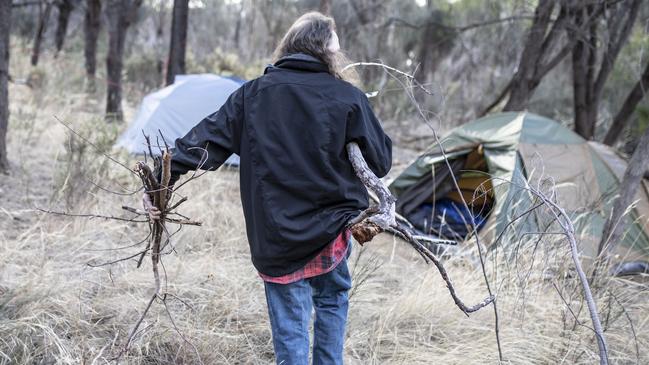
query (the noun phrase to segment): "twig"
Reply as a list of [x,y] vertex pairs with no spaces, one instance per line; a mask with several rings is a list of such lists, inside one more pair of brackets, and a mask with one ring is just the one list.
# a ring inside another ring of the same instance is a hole
[[202,225],[202,222],[197,221],[193,221],[184,219],[175,219],[167,217],[165,219],[166,222],[183,225],[187,225],[200,226]]
[[[145,135],[149,152],[156,166],[160,166],[160,182],[147,164],[143,162],[138,162],[134,169],[142,182],[145,192],[153,196],[153,204],[160,212],[160,218],[149,222],[150,232],[150,239],[145,250],[133,256],[140,255],[137,266],[140,266],[146,253],[150,251],[154,283],[151,298],[132,329],[117,359],[127,352],[134,338],[138,332],[139,327],[146,316],[156,298],[160,298],[161,280],[158,264],[162,264],[161,257],[161,251],[169,242],[171,237],[165,225],[167,222],[179,224],[178,232],[183,225],[198,225],[202,223],[186,219],[179,219],[169,218],[168,214],[174,214],[173,210],[188,199],[183,197],[171,207],[168,206],[173,196],[174,191],[173,186],[169,185],[171,177],[171,154],[164,138],[165,147],[161,159],[157,159],[152,155],[149,137]],[[148,216],[146,212],[127,206],[122,206],[122,208],[135,214]],[[162,300],[173,324],[173,320],[166,305],[165,296]],[[166,239],[162,245],[163,234]],[[187,343],[188,341],[184,336],[180,334]],[[166,269],[165,272],[165,284],[166,282]]]
[[[190,345],[193,349],[196,354],[198,361],[201,365],[204,364],[200,356],[200,353],[194,344],[187,339],[187,338],[180,330],[177,326],[169,309],[167,305],[166,300],[163,299],[162,301],[166,312],[175,331],[180,335],[184,342]],[[184,305],[185,303],[181,301]]]
[[129,218],[110,216],[91,214],[76,214],[64,212],[48,210],[36,207],[35,209],[41,212],[50,214],[67,216],[72,217],[91,218],[97,218],[109,220],[115,220],[120,221],[140,223],[145,223],[149,220],[138,220],[134,218]]
[[111,161],[124,168],[130,172],[130,173],[135,174],[129,167],[102,151],[102,149],[76,131],[70,126],[66,123],[57,117],[59,116],[54,116],[55,120],[65,127],[71,132],[95,149],[95,151],[99,153]]
[[633,337],[635,346],[636,356],[636,364],[640,364],[640,354],[638,341],[636,332],[634,327],[633,322],[629,314],[624,306],[612,292],[608,292],[618,304],[621,308],[629,323],[630,327]]
[[94,264],[89,262],[87,265],[94,268],[99,267],[110,265],[120,262],[128,260],[137,256],[145,254],[149,249],[147,247],[146,249],[142,251],[135,254],[108,262],[100,264]]
[[123,206],[121,207],[124,211],[125,210],[138,215],[142,215],[144,216],[148,214],[148,213],[138,210],[138,209],[127,206]]

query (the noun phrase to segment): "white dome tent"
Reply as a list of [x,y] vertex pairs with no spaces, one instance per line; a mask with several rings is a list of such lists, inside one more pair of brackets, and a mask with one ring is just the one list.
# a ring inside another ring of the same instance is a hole
[[[128,128],[117,140],[116,146],[124,148],[134,154],[143,154],[147,148],[145,141],[144,134],[150,136],[153,142],[160,132],[170,145],[178,138],[183,136],[204,118],[219,109],[224,103],[230,94],[240,87],[244,82],[243,80],[210,74],[196,74],[194,75],[177,75],[173,84],[144,97],[136,116]],[[239,166],[239,156],[233,154],[226,162],[227,166]]]

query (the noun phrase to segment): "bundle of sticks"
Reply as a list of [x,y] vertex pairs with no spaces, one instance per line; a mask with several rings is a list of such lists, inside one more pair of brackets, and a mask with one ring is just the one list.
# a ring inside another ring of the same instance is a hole
[[[152,207],[159,211],[158,219],[152,219],[148,213],[124,205],[123,209],[137,214],[147,216],[150,230],[146,247],[140,254],[137,265],[139,269],[148,252],[150,254],[154,281],[154,287],[149,302],[137,322],[131,330],[124,346],[118,357],[127,352],[144,318],[157,298],[164,303],[168,293],[161,294],[161,281],[159,267],[162,252],[170,242],[171,235],[166,227],[166,223],[173,223],[181,226],[186,225],[201,226],[200,222],[194,221],[174,210],[187,200],[187,197],[182,197],[172,204],[175,191],[174,187],[171,183],[171,153],[167,144],[161,152],[161,156],[153,156],[150,139],[145,135],[150,157],[154,164],[153,169],[144,161],[137,162],[133,170],[139,177],[145,192],[151,199]],[[177,216],[181,218],[172,217]]]

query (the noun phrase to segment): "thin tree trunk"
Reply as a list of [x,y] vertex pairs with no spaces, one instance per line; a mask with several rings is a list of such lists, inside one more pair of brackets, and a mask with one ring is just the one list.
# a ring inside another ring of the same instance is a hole
[[603,262],[606,263],[609,254],[619,243],[625,228],[623,215],[626,210],[633,201],[639,186],[647,169],[649,169],[649,128],[647,128],[641,137],[638,145],[629,162],[622,181],[619,187],[619,196],[614,204],[612,213],[605,225],[601,240],[598,249],[598,256],[603,258]]
[[240,37],[242,24],[244,16],[244,6],[245,2],[242,0],[241,3],[240,8],[235,26],[235,30],[233,39],[234,41],[234,46],[240,49],[239,45],[240,41]]
[[106,116],[107,121],[123,121],[123,113],[121,105],[122,96],[121,77],[123,65],[123,58],[125,43],[126,31],[135,18],[137,10],[143,1],[140,0],[108,0],[106,10],[108,21],[108,33],[109,37],[107,59],[106,57],[107,77],[107,93]]
[[648,62],[641,77],[627,97],[621,108],[615,117],[602,143],[612,146],[618,139],[629,120],[631,116],[634,112],[638,104],[644,97],[647,93],[647,88],[649,88],[649,62]]
[[173,84],[176,75],[183,74],[185,73],[185,62],[186,48],[187,32],[189,9],[189,0],[174,0],[174,5],[172,17],[172,22],[170,38],[170,43],[166,82],[167,85]]
[[[539,63],[543,57],[544,45],[549,42],[546,38],[546,34],[551,22],[551,16],[555,7],[555,0],[540,0],[535,11],[533,23],[528,33],[517,71],[512,80],[509,94],[509,98],[503,110],[506,111],[516,111],[525,109],[533,91],[540,81],[537,74],[539,67]],[[553,36],[554,32],[549,32],[548,37]]]
[[106,60],[107,80],[107,93],[106,116],[107,120],[111,121],[115,120],[120,122],[123,118],[123,114],[121,106],[121,99],[122,95],[121,84],[121,76],[123,64],[123,55],[126,32],[125,25],[125,0],[109,0],[106,6],[108,38],[108,48]]
[[[586,6],[577,5],[575,9],[571,9],[576,27],[569,29],[569,34],[575,43],[572,53],[573,93],[574,117],[574,126],[576,133],[587,139],[592,139],[594,134],[598,103],[593,97],[593,88],[595,79],[594,75],[594,71],[596,60],[596,48],[597,26],[596,22],[590,21],[593,13],[593,9],[592,5]],[[580,31],[586,22],[590,22],[589,30],[587,36]]]
[[[627,7],[626,11],[621,11],[617,18],[612,20],[618,25],[610,28],[609,40],[607,48],[602,58],[602,64],[594,86],[594,97],[598,102],[601,98],[601,94],[603,90],[605,82],[613,69],[615,62],[623,46],[627,41],[630,35],[638,14],[640,6],[643,0],[635,0]],[[622,22],[625,14],[626,16],[626,21]],[[626,5],[625,1],[622,5]]]
[[11,22],[11,0],[0,1],[0,173],[7,173],[9,169],[9,165],[7,156],[6,137],[8,127],[9,111],[8,89],[9,69],[10,32]]
[[584,5],[576,4],[571,10],[574,16],[575,26],[570,28],[568,32],[569,36],[575,44],[572,53],[574,116],[574,127],[576,132],[586,139],[593,139],[598,119],[599,106],[603,89],[618,56],[623,46],[626,42],[632,30],[642,0],[634,0],[613,5],[606,20],[608,34],[606,48],[598,65],[597,55],[598,43],[598,20],[604,13],[597,9],[595,4]]
[[87,0],[86,3],[84,27],[84,46],[85,66],[88,84],[88,90],[94,93],[96,86],[95,82],[96,68],[97,61],[96,63],[97,44],[101,23],[101,0]]
[[331,15],[331,6],[332,8],[331,0],[320,0],[319,11],[321,13],[327,15]]
[[[429,15],[421,33],[420,44],[418,55],[419,66],[415,75],[416,80],[422,84],[426,84],[433,76],[437,70],[440,64],[448,54],[455,44],[456,35],[455,31],[442,25],[448,16],[448,14],[441,10],[435,8],[431,1],[427,3]],[[417,96],[419,102],[423,102],[423,94],[418,92]]]
[[65,39],[67,31],[70,15],[74,7],[74,5],[71,0],[61,0],[58,4],[58,18],[57,27],[55,35],[55,39],[56,53],[60,52],[63,46]]
[[41,12],[39,22],[34,40],[31,59],[31,65],[35,67],[38,63],[43,36],[45,32],[49,16],[51,11],[52,5],[52,1],[47,1],[45,5],[45,9]]
[[162,83],[162,80],[165,80],[165,74],[166,70],[164,46],[164,28],[166,16],[166,5],[164,2],[160,2],[158,13],[158,22],[156,28],[156,38],[155,42],[156,48],[156,56],[157,60],[156,69],[158,76],[157,81],[156,79],[158,85]]
[[[566,28],[578,33],[584,33],[593,28],[593,21],[603,13],[606,8],[600,4],[593,8],[591,15],[583,21],[581,25],[573,23],[568,10],[569,2],[554,0],[540,0],[536,8],[533,23],[529,30],[516,74],[499,95],[499,100],[504,92],[509,88],[509,97],[503,111],[517,111],[526,109],[531,97],[543,78],[567,56],[575,46],[576,38],[571,39],[559,47],[560,35]],[[559,10],[556,19],[552,20],[552,15],[558,4]],[[577,8],[583,7],[584,3],[575,2]],[[496,103],[491,103],[489,109]],[[553,53],[553,49],[559,50]]]

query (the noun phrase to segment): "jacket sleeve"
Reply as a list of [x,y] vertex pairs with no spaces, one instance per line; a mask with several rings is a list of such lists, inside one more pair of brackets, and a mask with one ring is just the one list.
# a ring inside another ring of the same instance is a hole
[[183,137],[175,140],[175,146],[172,150],[171,173],[171,183],[175,183],[181,175],[198,168],[205,170],[214,170],[219,168],[232,153],[239,153],[241,134],[243,126],[243,86],[231,94],[219,110],[205,118],[194,127]]
[[352,110],[348,115],[345,143],[356,142],[359,146],[365,160],[372,171],[379,178],[383,177],[389,172],[392,162],[392,141],[385,133],[376,117],[366,96],[362,94],[360,102],[352,108]]

